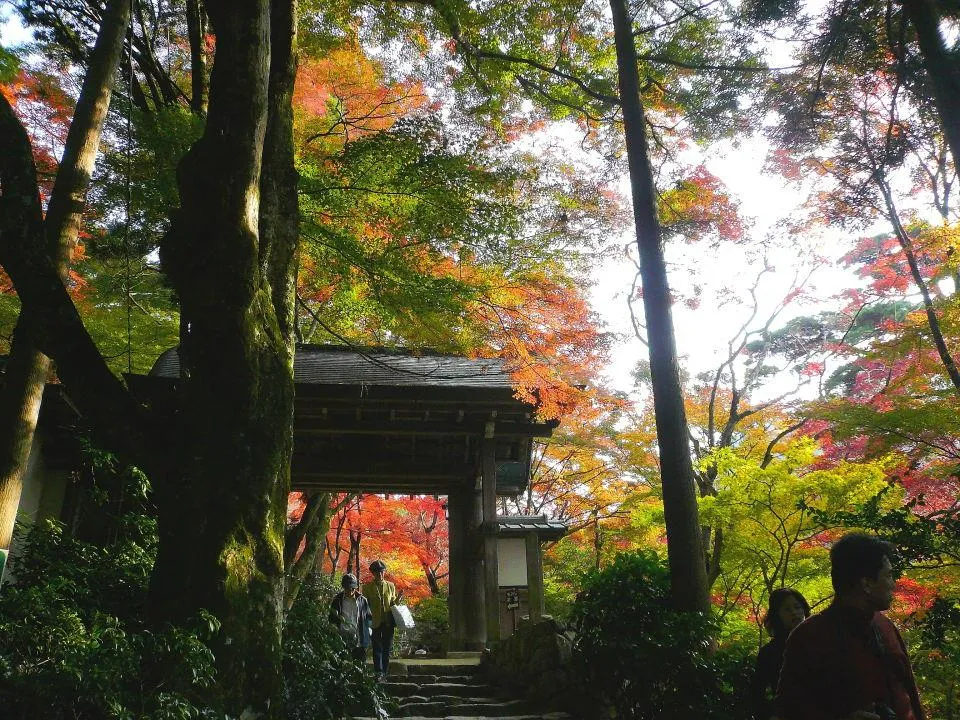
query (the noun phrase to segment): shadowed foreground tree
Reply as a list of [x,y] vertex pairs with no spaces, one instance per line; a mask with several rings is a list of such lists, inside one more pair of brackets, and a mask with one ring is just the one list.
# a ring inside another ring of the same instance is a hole
[[[130,15],[130,0],[113,0],[105,9],[95,46],[92,51],[44,220],[45,242],[61,276],[65,276],[78,236],[87,188],[90,180],[102,130],[110,104],[113,82],[120,59]],[[35,348],[35,320],[29,312],[21,312],[13,338],[10,356],[5,369],[5,382],[0,398],[0,552],[9,549],[28,459],[39,414],[43,390],[51,369],[50,360]],[[1,222],[14,221],[14,216],[6,217]],[[11,228],[4,228],[1,232],[16,232]],[[0,560],[0,574],[4,564]]]
[[207,608],[223,622],[215,649],[221,679],[207,700],[232,716],[279,718],[283,704],[280,653],[284,534],[293,420],[293,262],[297,233],[296,175],[293,168],[291,98],[295,68],[295,0],[207,0],[205,4],[216,39],[216,56],[211,75],[206,129],[181,162],[178,175],[182,204],[161,247],[163,266],[182,303],[182,377],[176,386],[177,422],[141,404],[111,371],[84,327],[61,281],[55,258],[45,250],[43,219],[29,139],[6,100],[0,100],[0,209],[8,220],[0,237],[0,261],[14,282],[24,308],[37,318],[37,347],[56,362],[61,381],[103,445],[145,469],[153,482],[159,513],[160,544],[150,588],[149,609],[155,623],[180,622]]

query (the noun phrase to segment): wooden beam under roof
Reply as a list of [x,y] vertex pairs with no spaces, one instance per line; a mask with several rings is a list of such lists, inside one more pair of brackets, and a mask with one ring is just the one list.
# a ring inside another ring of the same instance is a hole
[[[394,435],[420,435],[431,436],[454,435],[472,435],[482,438],[486,424],[473,422],[453,423],[449,421],[419,420],[407,420],[383,421],[356,419],[350,420],[328,417],[297,417],[295,427],[295,435],[331,434]],[[557,423],[538,423],[505,421],[495,423],[495,436],[500,437],[549,437]]]

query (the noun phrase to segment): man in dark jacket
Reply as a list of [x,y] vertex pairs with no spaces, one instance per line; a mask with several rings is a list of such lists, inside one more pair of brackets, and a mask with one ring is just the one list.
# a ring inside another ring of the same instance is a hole
[[356,659],[361,662],[365,660],[366,648],[370,646],[372,615],[368,601],[358,590],[359,585],[355,576],[348,573],[343,576],[341,583],[343,590],[334,597],[330,606],[329,619],[337,628],[340,635]]
[[902,638],[892,622],[882,614],[892,603],[895,580],[891,563],[893,547],[877,538],[855,533],[844,536],[831,549],[831,578],[835,593],[834,601],[827,609],[801,623],[788,637],[774,709],[775,715],[783,720],[925,720],[912,670]]

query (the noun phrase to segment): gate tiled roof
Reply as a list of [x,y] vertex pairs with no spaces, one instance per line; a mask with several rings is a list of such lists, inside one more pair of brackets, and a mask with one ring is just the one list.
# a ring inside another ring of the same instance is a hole
[[[501,360],[494,358],[474,358],[380,348],[361,348],[321,345],[301,345],[297,347],[294,363],[295,382],[306,384],[339,385],[377,385],[397,387],[409,386],[490,388],[505,389],[511,387],[510,377]],[[152,376],[176,378],[180,376],[180,358],[178,348],[170,348],[159,357],[150,372]]]

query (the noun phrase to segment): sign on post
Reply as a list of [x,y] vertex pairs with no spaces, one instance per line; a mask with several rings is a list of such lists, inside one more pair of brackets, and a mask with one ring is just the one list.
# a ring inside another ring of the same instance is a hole
[[509,609],[518,609],[520,606],[520,599],[519,588],[508,588],[505,590],[506,608]]

